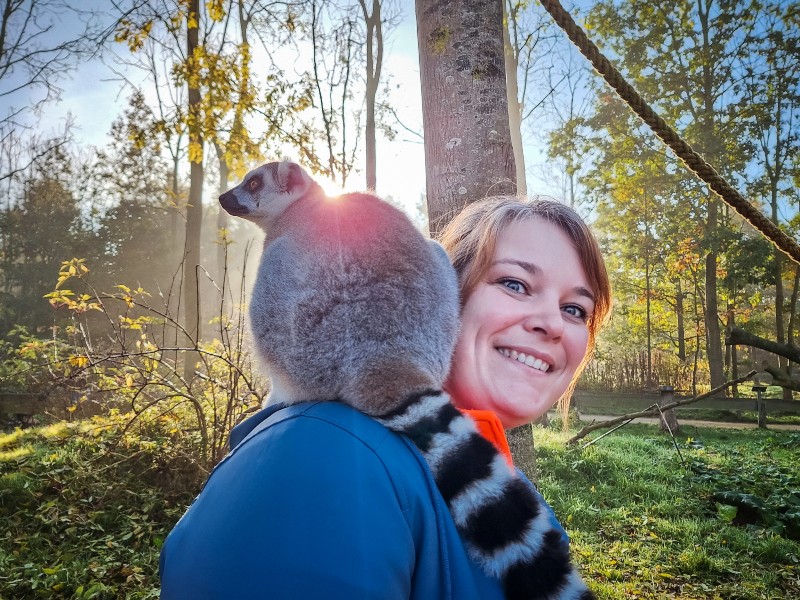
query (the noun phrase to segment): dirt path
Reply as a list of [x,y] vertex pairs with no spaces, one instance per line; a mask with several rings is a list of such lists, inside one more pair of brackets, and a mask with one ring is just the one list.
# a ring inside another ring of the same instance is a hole
[[[726,422],[684,419],[680,419],[679,424],[683,426],[709,427],[718,428],[743,429],[753,429],[757,428],[757,424],[748,422]],[[581,420],[587,423],[594,421],[599,422],[617,418],[619,416],[587,414],[580,414]],[[767,422],[767,429],[776,430],[800,431],[800,425],[795,424],[773,423]],[[660,419],[656,417],[641,417],[633,420],[634,423],[641,423],[658,424]]]

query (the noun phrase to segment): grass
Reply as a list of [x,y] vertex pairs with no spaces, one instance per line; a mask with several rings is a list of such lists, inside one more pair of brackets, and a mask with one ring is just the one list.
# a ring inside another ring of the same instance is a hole
[[571,535],[573,552],[582,572],[600,598],[661,598],[742,600],[800,598],[800,455],[800,434],[789,432],[702,429],[684,425],[679,446],[685,467],[668,436],[662,435],[656,426],[631,425],[584,449],[564,447],[569,434],[538,428],[535,433],[540,487]]
[[[800,459],[800,432],[700,429],[684,423],[679,442],[685,467],[670,440],[654,426],[632,424],[585,449],[564,447],[569,435],[552,429],[535,429],[540,488],[570,533],[575,560],[599,598],[662,598],[738,600],[800,598]],[[16,431],[0,437],[0,599],[68,598],[141,599],[158,598],[157,562],[162,541],[198,490],[203,478],[170,434],[171,425],[120,434],[122,419],[98,419]]]

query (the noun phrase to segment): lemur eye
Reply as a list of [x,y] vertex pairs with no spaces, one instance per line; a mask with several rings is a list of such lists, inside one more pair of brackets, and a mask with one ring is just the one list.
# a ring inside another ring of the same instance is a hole
[[258,190],[261,186],[262,182],[260,177],[254,177],[248,182],[247,187],[250,192]]

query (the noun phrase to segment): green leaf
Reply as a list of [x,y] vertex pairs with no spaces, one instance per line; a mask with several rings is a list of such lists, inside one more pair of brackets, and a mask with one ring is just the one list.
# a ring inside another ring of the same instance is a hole
[[736,517],[738,510],[739,509],[735,506],[720,503],[716,503],[717,511],[717,516],[723,521],[727,523],[731,523]]

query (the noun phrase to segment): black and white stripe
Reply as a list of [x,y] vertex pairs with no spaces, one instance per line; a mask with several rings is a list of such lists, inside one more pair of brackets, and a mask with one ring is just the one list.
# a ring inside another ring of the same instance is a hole
[[487,440],[479,434],[473,421],[455,408],[445,392],[432,390],[410,396],[399,408],[375,418],[388,428],[409,437],[423,454],[469,553],[482,567],[486,573],[501,580],[507,599],[588,600],[594,598],[571,563],[566,545],[562,541],[560,532],[552,528],[547,512],[526,483],[517,477],[500,452]]

